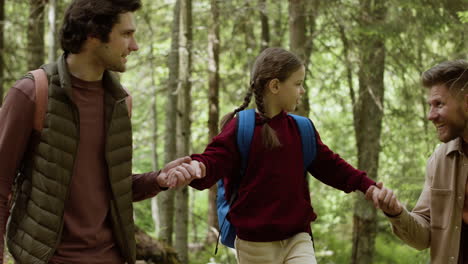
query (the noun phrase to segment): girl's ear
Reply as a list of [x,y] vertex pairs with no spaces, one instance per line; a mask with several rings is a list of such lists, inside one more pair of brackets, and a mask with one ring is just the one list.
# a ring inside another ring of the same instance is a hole
[[267,87],[268,87],[268,90],[273,94],[277,94],[279,91],[279,86],[280,82],[279,79],[275,78],[275,79],[270,80]]

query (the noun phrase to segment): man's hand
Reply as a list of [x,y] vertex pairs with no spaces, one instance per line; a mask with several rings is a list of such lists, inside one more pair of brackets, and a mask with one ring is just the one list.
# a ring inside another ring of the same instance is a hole
[[385,213],[390,216],[396,216],[400,215],[403,209],[394,192],[387,188],[383,187],[383,183],[380,182],[375,185],[377,186],[372,186],[367,190],[365,195],[366,199],[372,201],[375,207],[381,209]]
[[380,192],[380,189],[383,187],[383,183],[381,182],[377,183],[375,184],[377,185],[371,185],[368,189],[365,194],[365,199],[373,202],[375,208],[379,208],[379,201],[378,196]]
[[169,177],[168,176],[168,172],[172,169],[176,168],[181,165],[184,164],[188,164],[192,161],[190,157],[186,156],[185,156],[168,163],[161,171],[157,177],[156,176],[157,183],[159,186],[164,188],[173,187],[174,183]]
[[177,167],[172,169],[168,173],[168,178],[170,182],[170,187],[176,187],[185,185],[189,184],[192,180],[201,178],[206,176],[206,168],[204,164],[193,159],[189,164],[184,163]]

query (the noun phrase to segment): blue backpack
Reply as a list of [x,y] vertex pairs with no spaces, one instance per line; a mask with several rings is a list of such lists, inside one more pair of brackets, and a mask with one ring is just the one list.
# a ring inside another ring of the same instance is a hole
[[[237,198],[239,186],[231,186],[231,196],[229,202],[225,197],[225,192],[226,192],[223,179],[220,179],[217,184],[218,188],[217,201],[217,207],[218,221],[220,229],[221,243],[229,247],[234,248],[234,243],[236,236],[236,229],[226,218],[230,208]],[[237,143],[241,156],[241,166],[240,177],[244,175],[247,168],[247,164],[250,147],[254,132],[255,124],[255,109],[249,109],[238,112],[237,135]],[[308,167],[316,157],[316,149],[315,130],[313,124],[308,118],[296,115],[290,114],[295,120],[300,132],[302,145],[304,165],[304,174],[306,175],[307,169]],[[216,246],[215,255],[218,247]]]

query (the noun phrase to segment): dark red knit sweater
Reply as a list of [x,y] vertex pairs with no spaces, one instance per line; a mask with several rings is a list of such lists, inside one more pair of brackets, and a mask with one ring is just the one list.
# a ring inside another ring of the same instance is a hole
[[[269,121],[269,125],[275,130],[282,146],[273,150],[267,150],[263,147],[261,132],[262,125],[257,114],[256,125],[249,155],[247,171],[241,180],[239,176],[240,164],[240,155],[236,142],[236,131],[237,119],[231,120],[221,133],[215,137],[202,154],[193,154],[192,158],[204,163],[207,169],[206,178],[195,180],[189,185],[197,189],[207,189],[224,176],[227,191],[225,195],[229,196],[229,185],[240,180],[239,194],[229,213],[228,218],[236,228],[238,237],[244,240],[260,242],[265,241],[273,241],[286,239],[300,232],[310,232],[310,222],[317,218],[312,208],[307,183],[304,176],[300,134],[294,119],[282,112]],[[331,151],[321,140],[317,131],[317,157],[308,170],[314,177],[328,185],[346,192],[357,190],[364,192],[375,182],[367,177],[366,173],[355,169],[339,156]]]

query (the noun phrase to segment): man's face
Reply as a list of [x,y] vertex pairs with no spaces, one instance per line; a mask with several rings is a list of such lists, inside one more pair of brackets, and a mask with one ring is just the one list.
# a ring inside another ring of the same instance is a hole
[[126,69],[127,56],[132,52],[138,50],[138,46],[134,37],[134,35],[136,28],[133,13],[128,12],[119,15],[119,22],[113,26],[112,30],[109,35],[109,40],[107,43],[101,42],[96,49],[96,55],[98,63],[108,70],[120,72],[124,72]]
[[428,120],[432,121],[436,128],[439,140],[445,143],[459,137],[465,137],[468,130],[468,113],[467,98],[463,92],[459,93],[460,98],[455,98],[444,84],[439,84],[431,87],[427,99],[429,106]]

